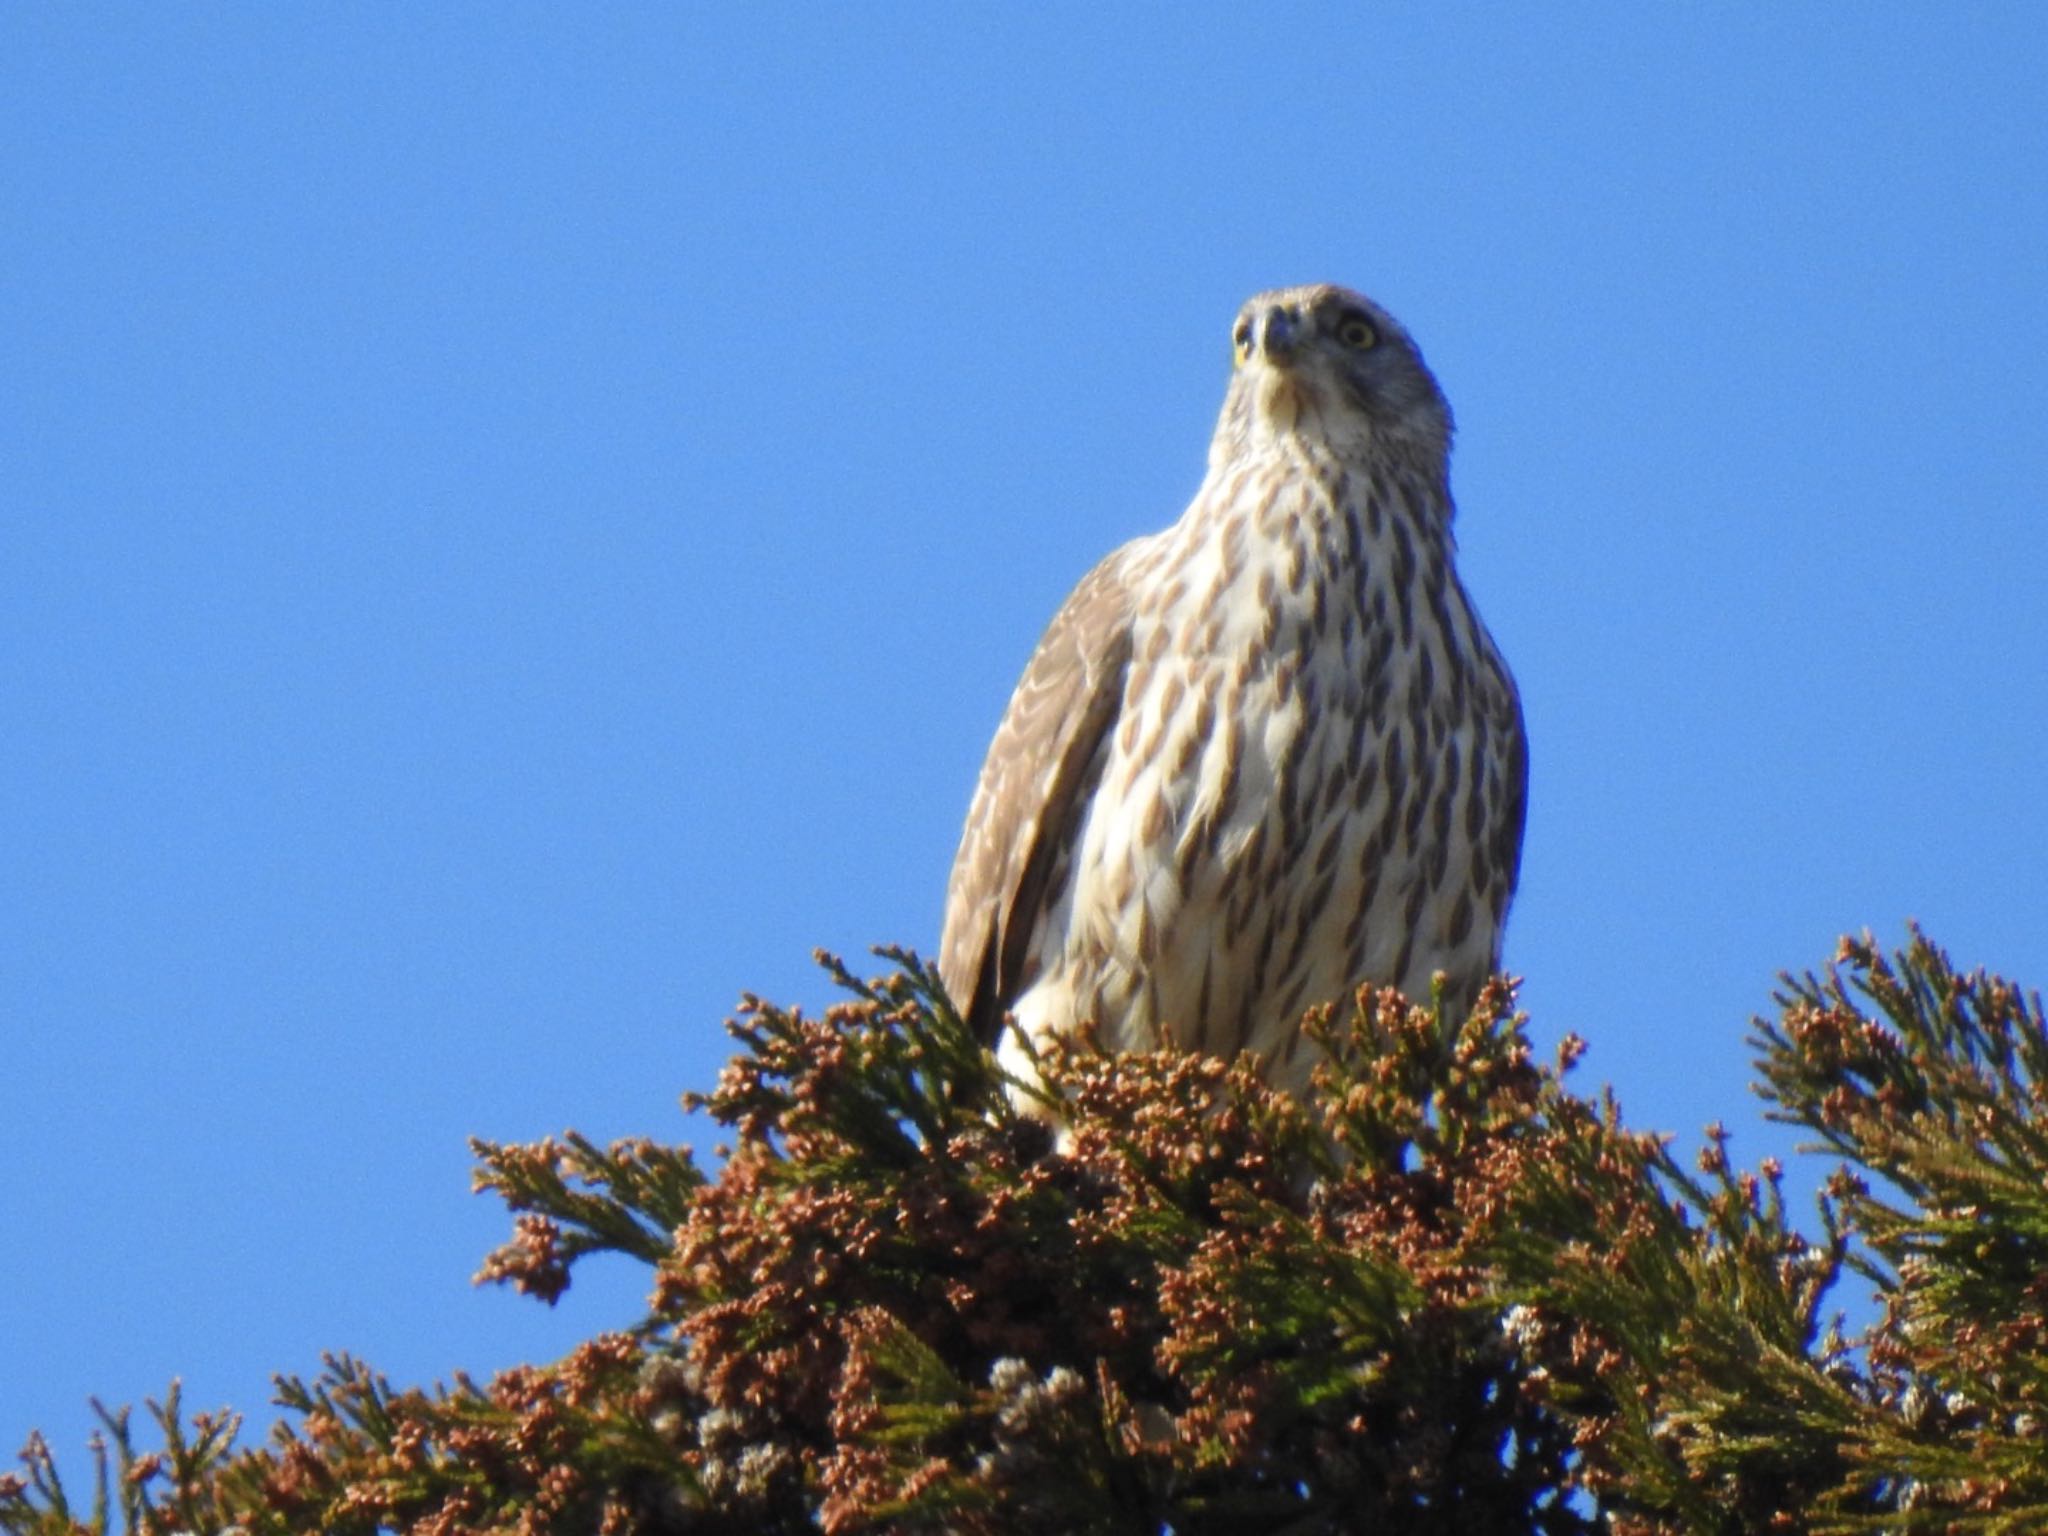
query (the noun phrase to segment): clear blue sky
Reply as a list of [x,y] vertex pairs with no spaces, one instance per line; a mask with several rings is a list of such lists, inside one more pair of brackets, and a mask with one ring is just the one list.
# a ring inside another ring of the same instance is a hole
[[715,1079],[738,992],[821,1003],[811,946],[934,945],[944,879],[979,757],[1042,622],[1102,551],[1175,517],[1198,480],[1238,302],[1263,286],[1336,279],[1378,296],[1417,334],[1461,418],[1455,469],[1465,574],[1521,680],[1535,748],[1528,853],[1507,947],[1543,1040],[1577,1029],[1634,1121],[1685,1132],[1725,1117],[1746,1162],[1786,1141],[1759,1123],[1741,1037],[1779,968],[1820,962],[1841,930],[1921,919],[1960,956],[2048,986],[2048,105],[2048,11],[1998,6],[664,7],[8,6],[0,20],[0,1450],[37,1424],[75,1452],[91,1395],[140,1399],[181,1373],[193,1404],[265,1408],[268,1374],[353,1349],[404,1382],[509,1365],[635,1315],[638,1274],[597,1274],[554,1313],[466,1282],[506,1223],[467,1190],[466,1136],[690,1134],[674,1097]]

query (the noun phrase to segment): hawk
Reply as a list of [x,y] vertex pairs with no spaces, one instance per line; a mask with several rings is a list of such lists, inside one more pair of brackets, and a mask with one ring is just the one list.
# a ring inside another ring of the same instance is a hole
[[1505,917],[1517,882],[1526,802],[1527,744],[1516,686],[1455,571],[1448,466],[1453,417],[1410,335],[1378,304],[1340,287],[1319,285],[1263,292],[1233,322],[1234,367],[1200,488],[1176,524],[1117,548],[1080,582],[1043,635],[987,754],[951,874],[941,948],[940,975],[963,1015],[1021,1076],[1029,1060],[1001,1028],[1006,1014],[1033,1039],[1091,1021],[1112,1050],[1169,1043],[1226,1056],[1251,1050],[1276,1086],[1301,1093],[1313,1065],[1298,1026],[1306,1008],[1373,981],[1425,1000],[1441,970],[1450,1007],[1464,1009],[1497,965]]

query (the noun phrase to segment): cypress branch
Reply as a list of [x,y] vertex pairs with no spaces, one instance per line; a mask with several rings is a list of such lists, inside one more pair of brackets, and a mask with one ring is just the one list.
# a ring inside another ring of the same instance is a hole
[[[1901,955],[1849,940],[1825,976],[1786,977],[1777,1015],[1752,1036],[1770,1115],[1806,1129],[1838,1169],[1806,1232],[1788,1214],[1778,1165],[1737,1168],[1718,1128],[1690,1160],[1566,1082],[1582,1046],[1537,1062],[1506,984],[1493,984],[1464,1021],[1374,990],[1308,1021],[1325,1062],[1306,1102],[1267,1090],[1253,1065],[1164,1050],[1108,1057],[1084,1039],[1050,1044],[1036,1062],[1056,1117],[972,1038],[925,965],[906,951],[875,981],[824,958],[847,998],[816,1018],[748,998],[732,1028],[740,1050],[700,1105],[732,1135],[714,1170],[656,1141],[477,1143],[477,1184],[504,1199],[515,1226],[478,1276],[554,1302],[589,1253],[622,1252],[650,1267],[647,1315],[553,1363],[427,1389],[399,1388],[347,1355],[277,1387],[287,1418],[261,1446],[238,1448],[239,1419],[149,1404],[155,1448],[138,1447],[127,1411],[102,1412],[90,1509],[78,1508],[39,1436],[0,1483],[0,1530],[18,1536],[204,1531],[364,1533],[1089,1532],[1511,1533],[1994,1532],[2048,1530],[2048,1129],[2041,1116],[2048,1037],[2039,1000],[1981,972],[1963,975],[1918,932]],[[1828,1311],[1846,1269],[1877,1283],[1878,1317],[1853,1338]]]

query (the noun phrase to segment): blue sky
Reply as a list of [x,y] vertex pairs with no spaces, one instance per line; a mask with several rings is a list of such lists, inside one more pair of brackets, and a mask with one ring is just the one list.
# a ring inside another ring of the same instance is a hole
[[1749,1099],[1744,1033],[1779,969],[1821,962],[1839,931],[1920,919],[1961,958],[2048,986],[2042,745],[2048,702],[2048,22],[2037,7],[927,7],[273,7],[7,7],[0,23],[0,644],[0,1442],[40,1425],[75,1451],[90,1395],[136,1400],[181,1374],[190,1402],[267,1413],[267,1377],[348,1348],[408,1382],[546,1357],[635,1313],[641,1276],[600,1269],[553,1313],[466,1281],[506,1223],[467,1190],[467,1135],[694,1136],[674,1098],[716,1078],[737,993],[822,1003],[811,947],[935,946],[943,883],[980,755],[1042,623],[1101,552],[1175,517],[1199,478],[1237,304],[1260,287],[1335,279],[1376,295],[1417,335],[1460,415],[1455,478],[1465,577],[1521,680],[1535,750],[1526,868],[1506,950],[1542,1040],[1576,1029],[1634,1121],[1684,1132],[1726,1118],[1744,1161],[1786,1145]]

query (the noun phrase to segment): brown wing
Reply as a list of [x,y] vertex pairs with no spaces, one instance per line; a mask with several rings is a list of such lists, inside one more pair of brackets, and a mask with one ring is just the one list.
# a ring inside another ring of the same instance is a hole
[[963,1017],[983,1040],[994,1041],[1004,1013],[1032,978],[1026,974],[1033,934],[1053,893],[1048,883],[1079,830],[1098,769],[1098,752],[1118,714],[1131,647],[1129,598],[1123,578],[1130,546],[1108,556],[1079,584],[1047,628],[1013,696],[985,760],[949,882],[940,959],[940,974]]

